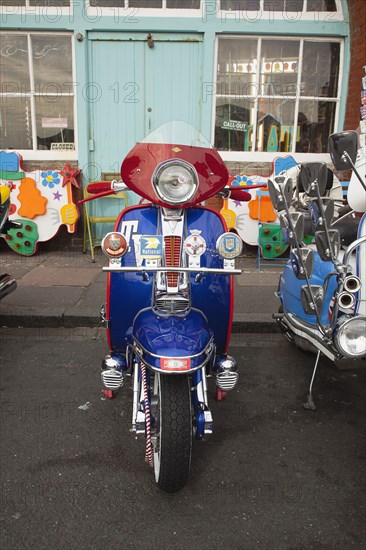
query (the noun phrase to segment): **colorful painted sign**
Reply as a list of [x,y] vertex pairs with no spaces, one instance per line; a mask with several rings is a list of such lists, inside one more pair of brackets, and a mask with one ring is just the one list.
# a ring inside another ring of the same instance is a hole
[[72,186],[78,187],[76,179],[81,171],[73,168],[67,163],[63,170],[53,169],[37,170],[30,172],[26,172],[23,167],[21,155],[15,152],[0,151],[0,182],[11,186],[9,220],[21,223],[22,227],[15,230],[10,230],[5,237],[7,244],[16,252],[23,255],[33,255],[36,251],[38,242],[44,242],[53,238],[57,233],[62,225],[66,225],[68,233],[74,233],[79,214],[73,199]]
[[[229,184],[232,186],[244,187],[248,193],[253,197],[250,201],[244,202],[228,199],[224,201],[221,212],[229,229],[236,229],[237,233],[245,243],[251,246],[259,246],[264,257],[272,258],[283,254],[289,246],[283,242],[279,222],[275,211],[270,200],[267,188],[267,183],[268,179],[258,175],[239,175],[230,177]],[[297,164],[294,158],[290,155],[285,157],[278,157],[274,159],[273,166],[273,173],[278,174],[284,170],[292,177],[292,172],[297,170]],[[257,189],[249,189],[254,185],[263,185],[263,188]],[[267,242],[269,233],[267,233],[270,228],[270,237],[271,243]]]

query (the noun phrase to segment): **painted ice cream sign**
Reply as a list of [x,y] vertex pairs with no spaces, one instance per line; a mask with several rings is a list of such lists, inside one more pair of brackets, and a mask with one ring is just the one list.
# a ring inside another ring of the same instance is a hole
[[5,236],[7,243],[15,252],[25,255],[33,255],[36,251],[37,243],[47,241],[54,237],[62,225],[66,225],[69,233],[74,233],[78,216],[78,212],[72,196],[72,185],[78,187],[76,179],[81,170],[72,169],[67,163],[63,170],[48,169],[25,172],[22,165],[22,157],[17,153],[0,151],[0,183],[4,183],[11,187],[11,204],[9,214],[10,220],[20,222],[23,228],[11,229]]

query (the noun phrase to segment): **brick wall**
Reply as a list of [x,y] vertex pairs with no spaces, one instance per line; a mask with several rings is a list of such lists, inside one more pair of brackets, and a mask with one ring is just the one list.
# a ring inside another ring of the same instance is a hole
[[348,0],[348,5],[350,20],[351,50],[350,69],[346,113],[344,128],[346,130],[357,129],[360,119],[360,106],[361,80],[365,73],[363,67],[366,63],[366,0]]

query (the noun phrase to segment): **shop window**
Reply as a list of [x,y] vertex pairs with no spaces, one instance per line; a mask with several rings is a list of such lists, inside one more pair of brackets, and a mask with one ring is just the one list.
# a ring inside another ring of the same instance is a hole
[[42,151],[49,150],[74,150],[74,93],[72,63],[72,47],[71,36],[63,34],[0,33],[0,54],[2,70],[0,76],[0,149],[8,149]]
[[172,9],[200,9],[201,0],[89,0],[90,4],[90,7],[105,7],[124,8],[131,7],[129,8],[158,9],[165,9],[163,8]]
[[257,0],[221,0],[220,5],[222,11],[258,11],[281,12],[285,11],[290,12],[336,12],[338,9],[337,0]]
[[220,38],[218,49],[217,80],[215,89],[216,111],[215,134],[215,145],[220,150],[226,151],[326,153],[328,135],[334,131],[339,99],[339,66],[341,42],[336,40],[275,38],[265,38]]
[[28,7],[70,7],[70,0],[0,0],[0,6]]

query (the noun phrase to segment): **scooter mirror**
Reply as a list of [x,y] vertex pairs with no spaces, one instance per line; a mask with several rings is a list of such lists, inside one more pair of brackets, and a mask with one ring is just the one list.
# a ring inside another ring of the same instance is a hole
[[329,151],[334,165],[337,170],[345,170],[352,169],[352,165],[349,160],[350,159],[354,165],[357,156],[358,144],[358,139],[357,132],[351,130],[330,135],[328,139]]
[[324,298],[324,291],[323,286],[319,285],[304,285],[301,289],[301,300],[303,308],[306,314],[314,314],[322,311]]
[[291,251],[290,258],[291,263],[295,276],[300,280],[306,279],[306,275],[309,279],[312,275],[314,267],[314,250],[307,248],[298,248]]
[[304,217],[302,213],[297,212],[293,212],[289,214],[290,222],[286,214],[280,214],[280,224],[282,231],[283,237],[286,243],[290,245],[295,245],[303,240],[304,232]]
[[296,244],[296,242],[302,242],[304,235],[304,217],[302,213],[298,212],[293,212],[290,214],[295,234],[291,240],[290,240],[289,244]]
[[315,231],[315,242],[318,253],[322,261],[331,261],[332,259],[337,257],[340,249],[341,240],[340,239],[340,233],[338,229],[328,229],[329,242],[325,231]]
[[334,203],[333,199],[329,198],[323,198],[321,199],[323,207],[324,217],[321,213],[318,200],[314,199],[310,202],[309,207],[311,212],[311,216],[315,230],[316,231],[321,230],[326,226],[324,225],[330,226],[333,220],[334,214]]
[[293,194],[292,181],[291,179],[284,176],[278,175],[280,176],[274,176],[274,178],[268,180],[268,188],[272,204],[277,211],[280,211],[286,209],[286,205],[290,206]]
[[301,165],[299,177],[300,178],[300,182],[305,192],[309,196],[314,197],[318,196],[317,188],[318,188],[320,197],[324,194],[326,188],[328,175],[328,169],[325,163],[319,163],[315,162],[313,163],[304,163]]

